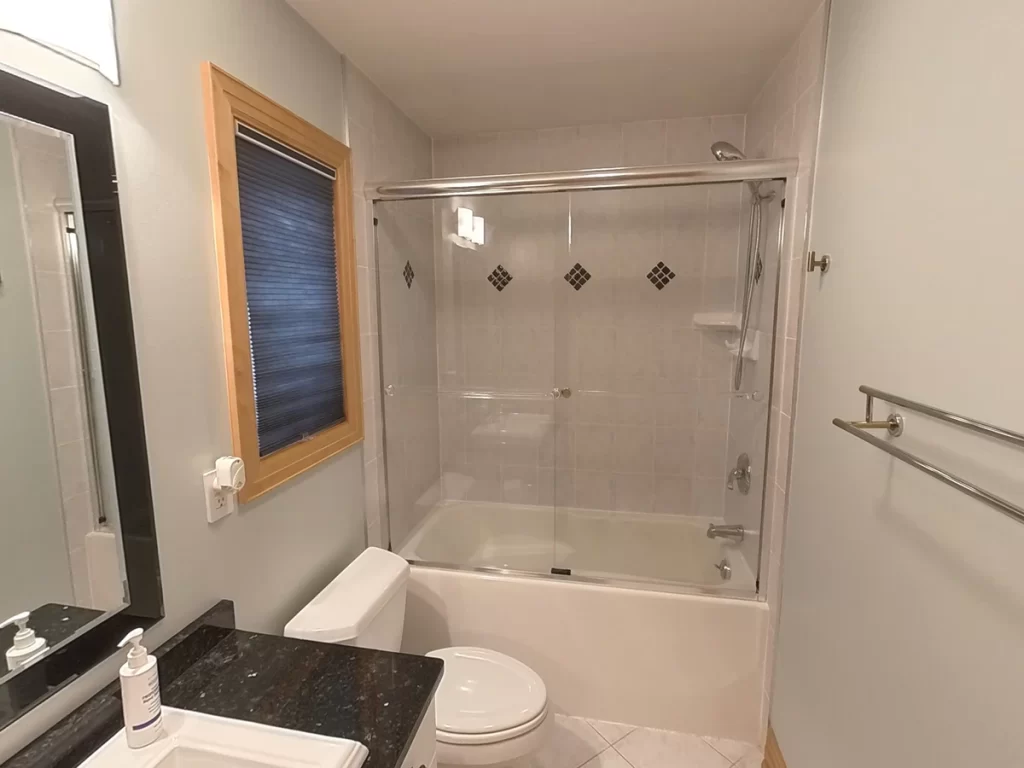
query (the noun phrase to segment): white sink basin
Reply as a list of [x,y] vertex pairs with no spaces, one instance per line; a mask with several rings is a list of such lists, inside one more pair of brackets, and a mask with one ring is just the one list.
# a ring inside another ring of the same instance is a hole
[[355,741],[329,737],[165,707],[163,711],[164,734],[154,743],[141,749],[129,749],[122,729],[81,764],[83,768],[360,768],[368,755],[368,748]]

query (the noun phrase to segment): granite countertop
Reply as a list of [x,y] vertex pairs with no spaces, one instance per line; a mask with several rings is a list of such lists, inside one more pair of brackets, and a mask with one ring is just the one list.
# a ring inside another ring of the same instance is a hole
[[[439,683],[444,666],[438,659],[298,640],[237,630],[224,625],[234,620],[230,602],[220,604],[158,650],[163,705],[265,724],[359,741],[370,751],[364,768],[399,768]],[[122,726],[118,685],[116,681],[13,757],[4,768],[70,768],[80,763]]]

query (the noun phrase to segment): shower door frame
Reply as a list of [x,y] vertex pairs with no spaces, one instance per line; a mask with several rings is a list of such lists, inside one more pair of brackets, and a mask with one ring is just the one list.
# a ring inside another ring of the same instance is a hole
[[[549,173],[531,173],[370,182],[365,185],[364,197],[371,205],[373,225],[372,243],[374,263],[379,265],[376,204],[381,202],[531,194],[725,184],[744,182],[780,182],[784,184],[782,203],[797,179],[800,163],[796,157],[758,160],[580,170]],[[778,315],[785,242],[789,234],[784,210],[779,217],[773,326],[774,330],[771,348],[772,374],[769,378],[768,410],[765,433],[766,448],[761,491],[761,535],[758,545],[758,559],[754,593],[718,585],[712,586],[644,578],[616,578],[534,572],[493,567],[457,565],[450,563],[416,561],[416,565],[438,569],[541,579],[558,579],[580,583],[764,601],[768,559],[764,557],[764,536],[768,473],[773,449],[770,439],[774,418],[772,406],[777,396],[774,371],[778,346]],[[381,419],[381,445],[384,456],[382,471],[386,494],[381,505],[383,526],[387,522],[387,546],[392,550],[389,468],[387,458],[386,418],[383,343],[378,343],[378,379]],[[378,329],[383,327],[382,294],[378,267],[375,281]]]

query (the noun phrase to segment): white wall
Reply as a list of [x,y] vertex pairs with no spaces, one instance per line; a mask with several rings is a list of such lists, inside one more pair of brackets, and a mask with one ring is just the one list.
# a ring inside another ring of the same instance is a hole
[[[218,598],[234,598],[241,628],[278,632],[286,620],[364,546],[362,447],[356,447],[240,510],[240,514],[211,527],[205,520],[201,473],[231,449],[199,63],[208,59],[340,139],[345,139],[342,58],[285,4],[274,0],[117,0],[115,10],[123,86],[115,89],[97,74],[20,39],[3,34],[0,62],[109,104],[111,111],[167,618],[151,631],[150,646],[159,644]],[[108,662],[0,734],[0,758],[113,677],[114,662]]]
[[[772,721],[789,768],[1020,766],[1024,750],[1020,695],[1024,687],[1024,526],[831,426],[831,418],[857,419],[865,404],[856,387],[865,384],[1024,432],[1020,385],[1024,372],[1019,335],[1024,264],[1020,248],[1021,180],[1024,176],[1024,114],[1020,94],[1020,31],[1024,26],[1024,5],[1018,2],[961,3],[950,0],[833,0],[810,246],[834,256],[830,274],[809,278],[804,319],[791,502],[786,534],[783,601]],[[896,407],[906,418],[906,432],[895,444],[1019,503],[1024,502],[1020,451]],[[879,402],[875,412],[884,416],[891,408]]]

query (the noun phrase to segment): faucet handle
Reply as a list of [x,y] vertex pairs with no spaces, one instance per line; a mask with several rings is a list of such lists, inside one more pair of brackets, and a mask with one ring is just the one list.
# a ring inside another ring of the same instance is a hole
[[736,467],[730,471],[727,481],[727,489],[732,490],[738,485],[739,491],[742,495],[746,495],[750,492],[752,471],[751,462],[748,454],[743,453],[738,457]]

